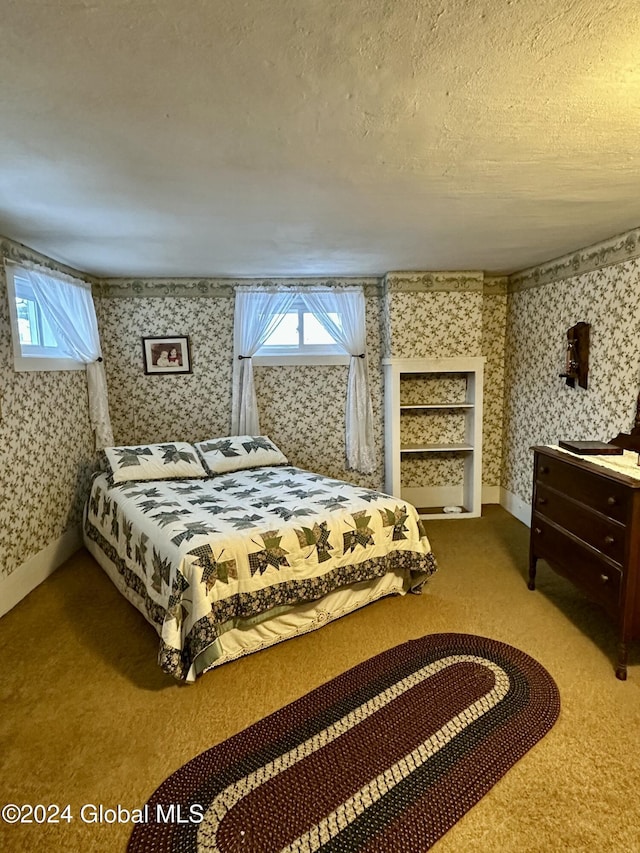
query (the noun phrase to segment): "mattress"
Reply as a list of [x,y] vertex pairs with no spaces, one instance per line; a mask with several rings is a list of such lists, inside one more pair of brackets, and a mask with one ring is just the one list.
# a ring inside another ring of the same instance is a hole
[[392,496],[289,466],[258,467],[203,479],[132,482],[111,485],[106,474],[95,476],[85,513],[84,536],[88,548],[123,593],[156,629],[160,638],[158,661],[163,670],[180,680],[191,681],[210,667],[314,628],[384,595],[419,592],[436,567],[426,532],[415,508]]

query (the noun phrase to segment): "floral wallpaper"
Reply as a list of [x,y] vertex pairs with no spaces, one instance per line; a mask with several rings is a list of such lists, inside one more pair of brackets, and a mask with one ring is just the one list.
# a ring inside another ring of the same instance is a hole
[[416,446],[422,443],[462,443],[465,439],[465,416],[462,412],[448,411],[444,412],[432,411],[418,413],[402,412],[400,421],[401,446]]
[[484,486],[499,486],[501,482],[501,472],[503,445],[503,420],[505,377],[505,347],[507,312],[507,279],[498,282],[488,291],[483,294],[482,313],[482,332],[481,353],[486,359],[484,367],[483,420],[483,437],[482,478]]
[[[403,291],[406,282],[393,281],[383,297],[381,280],[362,280],[367,296],[367,330],[374,423],[379,460],[376,472],[366,476],[346,469],[344,454],[344,419],[347,367],[256,367],[257,392],[263,428],[285,451],[293,464],[375,488],[383,487],[384,440],[382,356],[391,350],[394,355],[415,357],[487,353],[497,372],[493,411],[489,408],[490,388],[484,385],[490,432],[500,431],[501,397],[500,371],[506,298],[482,296],[481,274],[422,274]],[[93,281],[93,287],[108,381],[112,424],[116,443],[201,440],[229,432],[234,281],[181,279],[175,281],[153,280]],[[6,288],[1,280],[0,309],[0,359],[9,368],[0,372],[2,462],[0,473],[2,493],[9,496],[0,510],[0,573],[5,576],[78,522],[96,460],[88,417],[84,372],[20,373],[13,372]],[[189,334],[192,348],[192,375],[144,375],[141,337],[162,334]],[[417,459],[407,475],[410,484],[444,484],[460,477],[461,459]],[[4,256],[27,259],[79,275],[7,239],[0,244]],[[495,478],[496,461],[485,466],[485,477]],[[499,441],[485,439],[485,450],[490,445],[499,459]],[[37,469],[30,462],[34,456],[40,461]],[[41,476],[43,459],[48,476]],[[451,396],[452,389],[435,391]]]
[[[640,260],[634,259],[536,287],[515,287],[508,297],[506,330],[505,386],[502,486],[527,504],[531,501],[533,456],[530,447],[537,444],[557,443],[559,439],[610,440],[620,431],[627,432],[632,428],[640,381]],[[579,321],[591,323],[588,389],[568,387],[559,375],[564,369],[566,330]]]
[[[460,412],[425,411],[417,413],[406,411],[401,414],[400,423],[401,445],[418,445],[422,443],[463,442],[465,437],[465,415]],[[459,485],[464,480],[464,455],[448,453],[403,454],[401,469],[401,486],[406,487]],[[459,375],[405,375],[400,384],[400,399],[403,404],[455,402],[464,402],[466,394],[466,379]]]
[[476,356],[481,355],[483,297],[481,291],[441,292],[393,292],[388,296],[389,356],[402,358]]
[[[504,386],[504,356],[507,290],[506,278],[485,278],[482,273],[443,273],[439,274],[404,273],[387,275],[385,298],[385,322],[383,338],[386,353],[392,356],[409,358],[430,357],[485,356],[483,405],[483,485],[500,486],[502,446],[502,417]],[[426,457],[418,456],[403,464],[402,479],[405,486],[438,486],[463,482],[463,457],[442,454]],[[433,418],[426,423],[428,435],[435,441],[440,424]],[[414,435],[416,424],[407,422],[408,435]]]
[[[347,367],[258,367],[255,372],[263,432],[270,434],[295,464],[376,488],[383,484],[383,356],[412,357],[485,356],[483,484],[502,487],[525,502],[531,501],[532,444],[557,442],[561,438],[606,440],[632,427],[640,380],[640,233],[639,229],[509,277],[491,278],[480,273],[389,273],[384,280],[365,279],[370,375],[379,466],[369,477],[346,470],[344,456],[344,419]],[[229,431],[234,281],[213,279],[92,281],[108,379],[112,421],[116,442],[192,441],[225,434]],[[96,460],[88,417],[85,372],[15,373],[12,366],[11,339],[4,269],[0,267],[0,480],[0,577],[7,575],[79,522]],[[141,336],[185,333],[191,338],[193,374],[171,376],[144,375]],[[561,377],[567,328],[580,320],[591,324],[591,354],[588,390],[568,388]],[[403,471],[403,486],[442,485],[461,480],[462,457],[417,456]],[[91,280],[12,241],[0,238],[0,257],[29,260]],[[407,436],[426,427],[409,416],[402,426]],[[428,430],[436,434],[444,424],[428,420]],[[455,388],[434,388],[434,395],[456,393]],[[454,418],[445,428],[458,429]]]
[[0,578],[8,575],[79,522],[95,462],[94,437],[89,423],[86,377],[85,371],[14,372],[8,302],[3,259],[28,260],[78,276],[77,271],[55,265],[52,261],[12,241],[0,239],[0,492],[2,499],[0,510]]
[[283,449],[292,464],[329,476],[344,479],[365,487],[381,489],[384,483],[384,462],[383,381],[381,367],[381,301],[377,298],[366,298],[367,343],[369,362],[369,376],[378,462],[377,469],[374,473],[367,475],[346,468],[345,449],[345,414],[348,366],[259,367],[255,369],[257,395],[262,429]]
[[453,374],[417,374],[404,374],[400,382],[400,400],[403,405],[452,403],[453,402],[464,402],[466,393],[466,380],[464,376]]
[[[164,282],[151,280],[117,281],[103,283],[97,303],[109,388],[112,425],[117,443],[164,441],[170,439],[192,441],[229,433],[233,316],[233,285],[212,280]],[[492,312],[493,321],[483,328],[484,302],[479,275],[462,278],[452,273],[446,282],[438,281],[434,286],[457,288],[430,292],[394,292],[395,282],[383,297],[373,281],[365,280],[367,336],[374,423],[379,459],[376,472],[368,476],[346,469],[344,416],[348,367],[329,366],[255,367],[261,429],[283,449],[292,464],[375,488],[384,487],[384,440],[382,356],[392,341],[393,354],[408,356],[477,355],[485,343],[499,362],[504,337],[500,312]],[[141,336],[161,334],[188,334],[191,339],[193,374],[178,376],[147,376],[143,374]],[[461,458],[417,459],[410,478],[412,485],[445,484],[462,478]],[[464,395],[464,383],[454,379],[452,388],[436,387],[433,394],[453,399]],[[496,415],[497,437],[489,441],[499,455],[501,423]],[[500,457],[488,471],[498,482]],[[495,396],[495,409],[501,409],[501,386]],[[430,421],[431,432],[440,426]],[[472,291],[459,289],[471,285]]]
[[[118,443],[155,442],[170,440],[197,441],[230,434],[233,321],[233,292],[212,297],[189,296],[109,297],[105,287],[98,301],[98,314],[107,375],[114,440]],[[367,336],[374,421],[379,456],[378,471],[370,476],[346,469],[344,418],[348,370],[347,366],[255,367],[255,378],[262,432],[269,435],[287,456],[291,464],[379,489],[383,482],[383,410],[380,353],[381,318],[379,298],[367,298]],[[184,334],[190,335],[193,374],[145,376],[143,372],[141,336]]]
[[464,482],[464,463],[466,454],[449,452],[445,453],[412,454],[404,456],[401,468],[401,484],[402,488],[457,486]]
[[[146,298],[108,298],[103,295],[98,298],[98,317],[109,392],[110,415],[116,444],[153,443],[171,440],[182,441],[198,441],[229,434],[232,359],[233,299],[170,296]],[[188,335],[190,339],[192,374],[144,374],[142,336]]]

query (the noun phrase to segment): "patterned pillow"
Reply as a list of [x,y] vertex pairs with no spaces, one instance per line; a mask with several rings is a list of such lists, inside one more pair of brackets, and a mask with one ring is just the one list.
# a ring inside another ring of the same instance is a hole
[[144,481],[183,478],[203,478],[208,475],[192,445],[183,442],[133,446],[109,447],[104,451],[108,465],[110,479],[114,484],[131,481]]
[[210,473],[222,473],[256,467],[288,464],[287,458],[267,436],[249,436],[248,435],[217,438],[194,444]]

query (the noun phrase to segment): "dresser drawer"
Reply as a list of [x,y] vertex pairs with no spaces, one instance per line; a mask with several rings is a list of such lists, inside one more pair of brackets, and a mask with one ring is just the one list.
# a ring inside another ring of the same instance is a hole
[[590,509],[539,483],[536,488],[535,511],[565,529],[621,565],[624,561],[625,539],[626,528],[618,522],[598,514]]
[[629,488],[595,472],[586,471],[559,460],[540,455],[536,459],[536,467],[535,476],[538,483],[549,486],[617,521],[625,522],[627,517],[629,494]]
[[531,542],[534,555],[547,560],[552,568],[570,580],[606,609],[612,616],[617,616],[622,582],[622,572],[587,547],[557,528],[541,515],[535,512],[532,519]]

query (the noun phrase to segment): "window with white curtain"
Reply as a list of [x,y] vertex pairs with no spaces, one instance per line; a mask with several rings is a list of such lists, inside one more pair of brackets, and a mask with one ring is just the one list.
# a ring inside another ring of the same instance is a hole
[[[345,418],[347,466],[368,474],[375,470],[376,460],[372,405],[369,386],[366,344],[366,316],[363,287],[355,286],[338,287],[310,286],[300,292],[284,287],[239,286],[236,290],[234,316],[234,347],[231,431],[233,435],[260,434],[260,424],[252,364],[268,363],[269,346],[285,354],[288,346],[290,355],[282,354],[273,357],[273,364],[298,363],[329,363],[327,359],[340,359],[349,364]],[[327,355],[318,354],[323,347],[332,349]]]
[[51,327],[26,269],[12,264],[7,264],[6,273],[10,318],[14,357],[14,366],[16,371],[48,371],[84,369],[84,365],[69,357],[59,334]]
[[113,435],[109,415],[107,387],[96,314],[90,287],[87,283],[62,274],[55,274],[35,264],[16,264],[7,261],[5,265],[14,356],[15,371],[86,370],[89,418],[95,437],[97,450],[113,444]]
[[[257,365],[297,364],[349,364],[349,357],[345,353],[344,348],[332,333],[324,327],[315,314],[305,303],[299,294],[293,303],[276,317],[277,324],[253,357]],[[342,329],[342,320],[339,313],[332,313],[331,318],[338,328]]]

